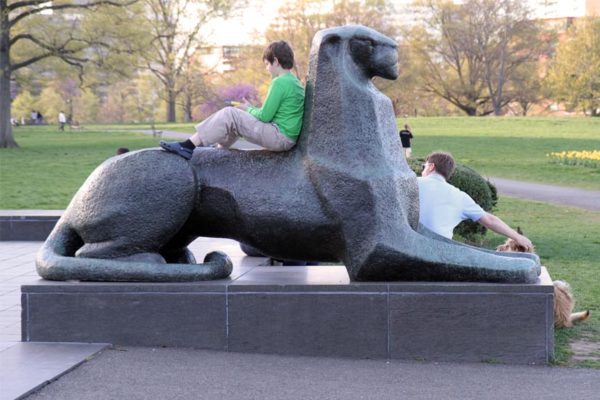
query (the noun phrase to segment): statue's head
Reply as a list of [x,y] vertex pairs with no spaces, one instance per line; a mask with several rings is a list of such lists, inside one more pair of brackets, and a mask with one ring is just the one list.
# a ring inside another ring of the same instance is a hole
[[344,53],[349,55],[354,63],[363,73],[365,77],[369,79],[376,76],[391,80],[398,78],[398,62],[397,45],[395,41],[373,29],[364,26],[356,25],[349,25],[347,26],[338,27],[322,30],[317,33],[313,41],[313,51],[318,51],[329,46],[340,47],[344,49]]

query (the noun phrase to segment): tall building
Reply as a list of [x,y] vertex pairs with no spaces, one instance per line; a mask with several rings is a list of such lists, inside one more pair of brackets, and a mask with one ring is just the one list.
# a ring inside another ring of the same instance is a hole
[[532,9],[534,17],[540,19],[553,19],[578,18],[592,16],[600,16],[600,0],[528,0],[529,4]]

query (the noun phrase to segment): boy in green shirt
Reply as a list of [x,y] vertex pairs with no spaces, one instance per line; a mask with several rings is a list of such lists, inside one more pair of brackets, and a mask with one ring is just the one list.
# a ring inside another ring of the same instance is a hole
[[293,51],[286,41],[278,41],[270,44],[264,51],[263,60],[273,79],[269,88],[267,96],[261,108],[254,107],[246,101],[234,107],[226,107],[212,115],[196,126],[196,133],[190,139],[183,142],[160,142],[160,146],[167,151],[175,153],[189,160],[195,147],[217,144],[227,148],[241,137],[251,142],[273,151],[287,151],[294,146],[301,131],[304,108],[304,89],[298,79],[291,73],[294,63]]

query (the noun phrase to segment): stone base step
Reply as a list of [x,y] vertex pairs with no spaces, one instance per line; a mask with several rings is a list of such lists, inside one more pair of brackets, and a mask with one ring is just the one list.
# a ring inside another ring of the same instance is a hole
[[320,356],[445,361],[545,364],[553,358],[553,286],[546,269],[537,284],[442,283],[399,282],[395,283],[350,283],[344,266],[320,266],[316,267],[236,267],[230,279],[210,282],[145,284],[115,283],[50,282],[41,280],[36,284],[22,286],[22,340],[54,342],[100,342],[118,345],[188,347],[228,351]]
[[41,241],[45,240],[62,214],[63,210],[0,210],[0,241]]

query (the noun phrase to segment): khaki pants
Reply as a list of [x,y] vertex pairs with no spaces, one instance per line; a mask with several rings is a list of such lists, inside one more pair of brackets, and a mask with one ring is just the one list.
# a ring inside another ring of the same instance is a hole
[[245,111],[232,107],[225,107],[212,115],[196,126],[195,128],[202,141],[202,144],[206,146],[217,143],[224,147],[228,148],[232,145],[241,137],[252,143],[259,145],[271,151],[286,151],[292,148],[296,143],[288,138],[280,132],[278,127],[273,123],[265,123],[259,120]]
[[403,148],[405,156],[406,159],[411,158],[412,154],[412,150],[411,147],[407,147]]

